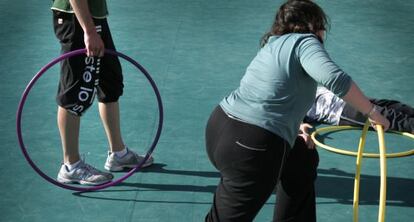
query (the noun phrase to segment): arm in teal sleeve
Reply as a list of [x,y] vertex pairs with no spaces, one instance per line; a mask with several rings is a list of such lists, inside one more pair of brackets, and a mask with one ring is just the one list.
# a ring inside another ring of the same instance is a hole
[[306,72],[309,75],[317,82],[323,85],[338,96],[343,97],[348,91],[351,85],[351,77],[345,73],[341,68],[332,61],[323,46],[316,37],[312,36],[307,36],[301,40],[296,48],[296,54],[303,68]]
[[378,124],[383,126],[385,131],[388,129],[390,122],[380,113],[374,110],[371,115],[371,110],[375,107],[364,95],[359,88],[346,73],[341,70],[329,57],[323,46],[315,37],[307,36],[301,40],[296,50],[297,55],[303,68],[311,77],[334,93],[342,98],[348,103],[359,111],[366,114],[368,111],[370,123],[375,125]]

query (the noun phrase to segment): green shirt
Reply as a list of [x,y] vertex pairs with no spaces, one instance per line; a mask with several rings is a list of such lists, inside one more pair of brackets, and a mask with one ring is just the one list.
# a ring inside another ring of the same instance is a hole
[[[95,18],[106,18],[108,14],[106,0],[88,0],[88,4],[91,15]],[[53,0],[53,4],[51,9],[55,10],[69,13],[73,13],[73,10],[70,4],[69,0]]]
[[285,35],[271,37],[268,42],[258,53],[247,68],[239,87],[221,101],[220,105],[224,111],[244,121],[268,130],[283,138],[292,146],[298,134],[299,126],[314,100],[318,83],[322,85],[340,97],[344,96],[349,90],[352,79],[331,60],[323,46],[313,34],[287,34]]

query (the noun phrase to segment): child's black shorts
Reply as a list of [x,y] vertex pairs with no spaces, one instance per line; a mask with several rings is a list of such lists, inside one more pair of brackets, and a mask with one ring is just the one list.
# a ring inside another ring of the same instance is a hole
[[[97,95],[98,101],[105,103],[116,102],[123,93],[123,80],[122,69],[118,57],[110,55],[106,55],[102,58],[94,57],[86,57],[86,54],[73,57],[65,60],[61,62],[61,73],[56,100],[59,105],[74,114],[80,116],[93,102],[95,95]],[[71,51],[78,49],[85,48],[84,39],[84,33],[74,14],[61,12],[57,11],[53,11],[53,17],[54,29],[56,36],[60,41],[62,54]],[[94,19],[95,26],[103,41],[106,49],[110,49],[115,50],[115,48],[106,19]]]

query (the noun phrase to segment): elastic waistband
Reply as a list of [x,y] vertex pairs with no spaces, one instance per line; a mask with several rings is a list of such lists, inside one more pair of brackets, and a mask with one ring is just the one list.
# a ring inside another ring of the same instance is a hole
[[245,123],[250,124],[250,123],[242,119],[231,114],[227,112],[220,106],[219,106],[222,111],[230,118],[237,121]]

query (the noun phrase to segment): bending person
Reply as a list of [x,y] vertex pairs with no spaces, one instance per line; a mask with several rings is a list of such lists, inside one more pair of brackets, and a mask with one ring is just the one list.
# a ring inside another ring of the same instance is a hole
[[[312,106],[308,111],[304,119],[304,122],[311,123],[319,123],[333,125],[363,126],[367,120],[367,116],[353,107],[324,87],[318,87],[314,102]],[[376,105],[376,109],[390,121],[390,129],[396,131],[414,133],[414,108],[399,101],[384,99],[370,99],[370,101]]]
[[213,203],[205,219],[206,221],[237,222],[251,222],[271,195],[277,184],[277,201],[274,212],[274,221],[316,222],[316,209],[314,183],[317,174],[318,154],[308,134],[304,132],[298,135],[300,125],[307,111],[312,105],[318,83],[323,85],[361,112],[369,116],[372,123],[383,125],[386,131],[390,123],[374,107],[348,75],[331,60],[323,45],[327,20],[324,11],[313,1],[289,0],[280,7],[270,32],[263,37],[262,46],[258,53],[247,68],[238,88],[227,95],[212,112],[208,121],[205,134],[207,154],[212,164],[219,170],[221,177],[213,198]]

